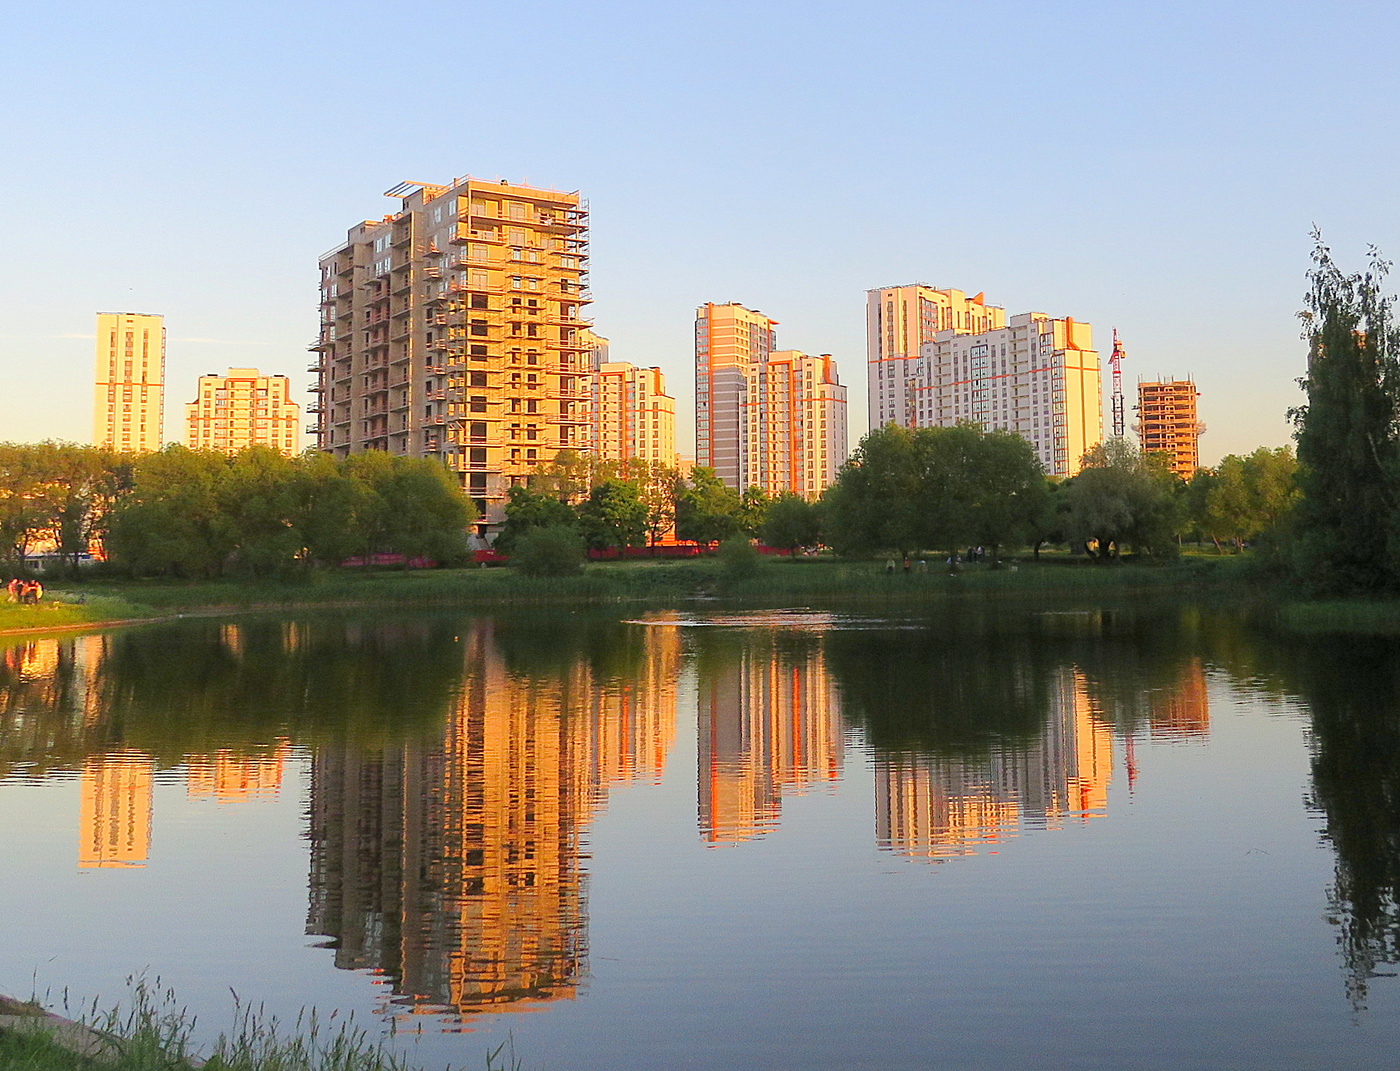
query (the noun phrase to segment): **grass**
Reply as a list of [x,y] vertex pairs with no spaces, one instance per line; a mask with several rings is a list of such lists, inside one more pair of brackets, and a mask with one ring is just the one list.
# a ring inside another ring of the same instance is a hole
[[941,559],[929,559],[927,572],[885,574],[885,561],[854,561],[828,558],[764,560],[751,570],[732,570],[716,559],[602,562],[589,564],[576,576],[530,579],[509,568],[324,573],[289,581],[233,579],[206,582],[166,580],[92,580],[68,590],[52,590],[41,607],[0,606],[0,631],[55,629],[181,613],[289,609],[373,604],[424,607],[559,604],[647,603],[668,606],[698,597],[753,601],[831,599],[915,602],[971,592],[1042,594],[1134,591],[1237,582],[1246,574],[1240,557],[1185,557],[1175,562],[1098,565],[1079,559],[1046,556],[1046,560],[997,569],[982,564],[962,566],[958,576],[949,576]]
[[1312,601],[1283,604],[1278,610],[1278,622],[1285,630],[1303,634],[1400,635],[1400,600],[1355,599],[1351,600]]
[[[98,1014],[95,1004],[84,1020],[88,1038],[97,1040],[87,1056],[62,1042],[57,1034],[42,1028],[30,1030],[0,1030],[0,1066],[11,1071],[189,1071],[202,1065],[207,1071],[412,1071],[405,1058],[387,1050],[384,1039],[375,1039],[351,1020],[323,1017],[312,1011],[303,1012],[290,1026],[235,999],[234,1029],[219,1036],[202,1060],[191,1042],[195,1021],[176,1001],[172,991],[132,978],[130,1006]],[[509,1041],[486,1055],[486,1071],[520,1071]]]

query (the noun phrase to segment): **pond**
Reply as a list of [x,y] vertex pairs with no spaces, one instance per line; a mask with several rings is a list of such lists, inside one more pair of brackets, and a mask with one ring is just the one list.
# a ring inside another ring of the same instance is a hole
[[230,1024],[234,997],[288,1020],[305,1007],[355,1018],[425,1067],[477,1068],[507,1038],[524,1068],[1370,1068],[1393,1065],[1400,1039],[1400,657],[1392,641],[1277,635],[1250,625],[1239,609],[1170,602],[1050,607],[968,599],[908,613],[810,609],[509,613],[386,612],[184,621],[60,639],[9,639],[0,651],[0,992],[116,1003],[134,973],[173,987],[206,1039]]

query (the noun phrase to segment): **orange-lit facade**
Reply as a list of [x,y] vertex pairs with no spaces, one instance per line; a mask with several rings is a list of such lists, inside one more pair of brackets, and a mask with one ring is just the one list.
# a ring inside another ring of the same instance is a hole
[[744,413],[748,367],[764,362],[776,347],[776,319],[732,302],[723,304],[708,303],[698,308],[695,316],[696,466],[712,468],[727,486],[743,490],[747,424]]
[[224,376],[210,375],[199,377],[196,401],[186,404],[186,446],[192,449],[211,449],[230,455],[252,445],[268,446],[290,457],[298,452],[301,409],[290,397],[290,381],[286,376],[264,375],[252,368],[230,368]]
[[163,446],[164,392],[166,340],[163,316],[137,313],[98,313],[97,319],[94,385],[93,441],[95,445],[122,452],[142,452],[159,450]]
[[1029,746],[997,749],[981,763],[930,755],[897,753],[876,757],[876,832],[878,845],[901,854],[930,859],[970,854],[1013,836],[1026,825],[1057,828],[1071,820],[1082,822],[1106,809],[1108,787],[1112,777],[1112,737],[1109,727],[1094,716],[1083,676],[1068,668],[1058,673],[1042,738]]
[[209,799],[221,805],[276,798],[280,791],[289,747],[284,743],[269,754],[247,754],[224,749],[207,756],[192,755],[185,760],[187,793],[191,799]]
[[1138,385],[1137,424],[1136,429],[1143,452],[1160,454],[1166,457],[1173,472],[1183,479],[1190,479],[1199,467],[1199,438],[1204,430],[1197,417],[1198,389],[1189,378],[1185,380],[1166,379],[1150,382],[1140,381]]
[[87,759],[83,764],[80,781],[79,868],[116,868],[144,866],[149,858],[151,841],[153,765],[149,757],[137,752],[119,752]]
[[756,644],[735,653],[733,658],[705,668],[698,677],[698,816],[701,838],[710,844],[735,843],[753,839],[777,827],[783,794],[801,794],[833,785],[843,768],[840,708],[835,686],[818,645],[796,653]]
[[771,495],[790,493],[814,500],[834,482],[847,454],[846,388],[839,383],[836,367],[830,355],[811,356],[794,350],[772,351],[765,361],[747,366],[743,407],[744,420],[742,486],[758,486]]
[[867,358],[869,427],[873,430],[892,423],[904,427],[920,427],[912,380],[917,372],[924,344],[933,342],[941,331],[969,334],[999,329],[1005,325],[1004,309],[986,304],[982,293],[970,297],[961,290],[936,288],[917,283],[874,289],[867,292]]
[[1152,739],[1175,740],[1192,738],[1203,739],[1209,734],[1209,702],[1204,667],[1199,659],[1191,659],[1182,667],[1172,688],[1149,695],[1149,731]]
[[384,973],[405,1012],[456,1015],[529,1009],[574,995],[587,967],[586,900],[582,837],[610,787],[620,782],[657,779],[675,734],[676,643],[650,648],[645,664],[627,687],[596,680],[582,662],[538,679],[509,672],[489,623],[482,622],[461,636],[468,673],[442,739],[363,751],[355,747],[321,748],[314,761],[311,792],[312,900],[308,930],[335,939],[336,966]]
[[776,320],[736,303],[708,304],[697,308],[695,324],[696,384],[696,465],[713,468],[723,483],[739,491],[755,485],[775,494],[791,491],[812,499],[833,482],[847,452],[846,388],[840,384],[835,363],[828,354],[815,357],[796,351],[776,350]]
[[487,521],[500,521],[508,489],[565,449],[587,449],[590,424],[588,394],[594,344],[581,334],[587,326],[588,210],[579,194],[463,177],[443,186],[404,182],[388,192],[401,200],[398,212],[351,227],[345,242],[321,258],[321,332],[315,344],[316,445],[340,458],[365,449],[439,459],[455,471]]
[[592,452],[601,460],[622,460],[635,459],[670,466],[675,466],[675,399],[667,394],[664,376],[658,367],[643,368],[624,362],[602,362],[597,368],[592,380]]

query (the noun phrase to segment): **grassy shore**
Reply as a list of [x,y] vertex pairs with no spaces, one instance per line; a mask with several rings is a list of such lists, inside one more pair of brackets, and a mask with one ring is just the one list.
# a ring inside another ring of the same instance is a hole
[[945,564],[930,562],[926,571],[887,573],[884,561],[849,561],[823,558],[762,561],[750,575],[734,575],[716,560],[595,562],[573,577],[530,579],[509,568],[329,573],[288,581],[222,580],[212,582],[104,580],[51,588],[43,606],[0,605],[0,632],[59,630],[111,622],[185,614],[370,605],[433,607],[622,603],[674,605],[698,598],[768,603],[815,600],[917,603],[966,593],[1038,595],[1206,589],[1240,582],[1240,559],[1195,557],[1164,564],[1130,563],[1108,566],[1064,559],[991,566],[983,564],[963,565],[957,575],[949,575]]

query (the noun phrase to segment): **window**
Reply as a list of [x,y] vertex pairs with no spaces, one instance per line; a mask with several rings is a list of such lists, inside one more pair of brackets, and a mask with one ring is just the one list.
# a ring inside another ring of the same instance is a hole
[[469,408],[471,412],[486,412],[487,408],[487,399],[483,396],[471,396],[469,400]]
[[489,309],[489,300],[488,295],[484,294],[475,293],[471,295],[471,307],[474,309]]

